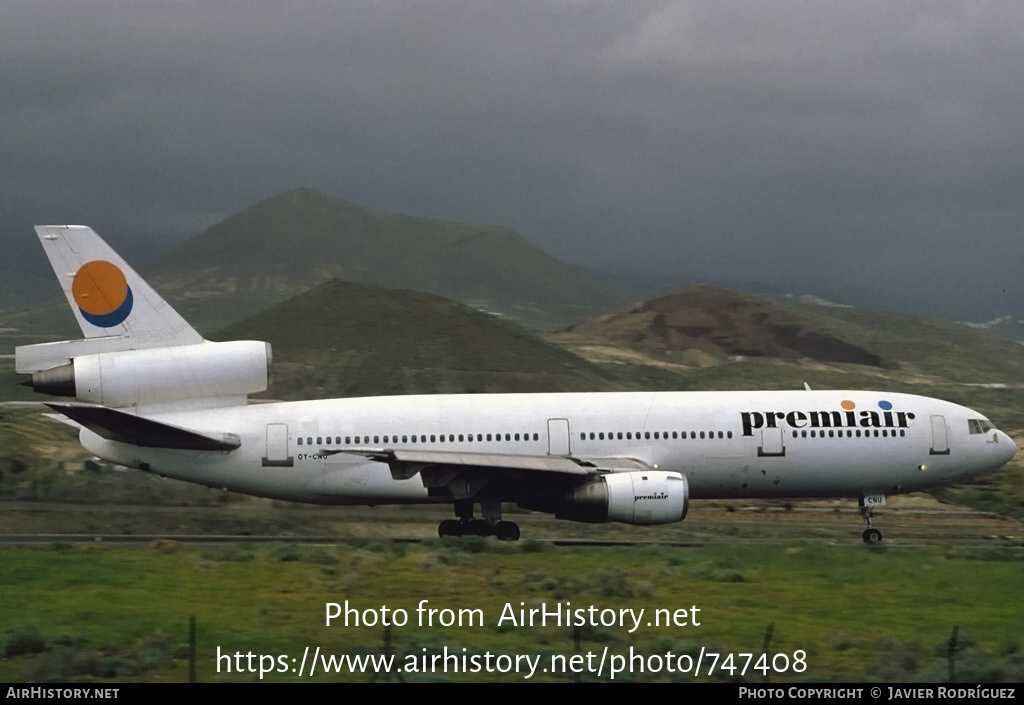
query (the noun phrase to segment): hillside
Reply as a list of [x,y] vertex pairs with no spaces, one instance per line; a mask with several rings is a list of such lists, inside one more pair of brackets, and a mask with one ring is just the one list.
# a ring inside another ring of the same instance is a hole
[[596,366],[512,323],[432,295],[333,280],[217,332],[214,340],[255,339],[271,342],[274,354],[274,383],[265,396],[270,398],[287,399],[388,394],[526,391],[579,391],[609,388],[611,384]]
[[538,327],[559,327],[621,302],[618,296],[543,252],[510,229],[457,223],[375,211],[307,189],[299,189],[262,201],[228,218],[162,256],[143,271],[157,289],[168,294],[187,318],[194,312],[201,316],[224,316],[227,303],[249,314],[335,278],[344,280],[431,293]]
[[852,308],[793,303],[781,305],[788,311],[823,333],[841,336],[850,343],[866,348],[899,366],[906,377],[921,383],[945,382],[964,385],[1017,387],[1024,382],[1024,349],[1020,344],[990,332],[959,323],[909,315]]
[[569,332],[596,340],[602,340],[652,353],[670,354],[688,351],[699,353],[705,360],[734,356],[776,358],[787,360],[809,359],[822,362],[855,364],[883,368],[890,366],[880,355],[844,340],[839,335],[821,331],[777,305],[761,299],[731,291],[700,285],[662,294],[587,319],[569,328]]

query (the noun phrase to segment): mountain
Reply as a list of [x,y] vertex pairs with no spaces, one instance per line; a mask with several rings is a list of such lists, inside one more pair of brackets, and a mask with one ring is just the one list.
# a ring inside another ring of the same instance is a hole
[[387,394],[534,391],[592,391],[616,386],[602,375],[600,368],[508,321],[429,294],[333,280],[216,332],[215,340],[256,339],[271,342],[274,355],[274,382],[266,397],[288,399]]
[[965,325],[981,330],[986,330],[1002,337],[1024,344],[1024,313],[1020,313],[1016,315],[1004,315],[988,321],[979,323],[973,322],[964,323]]
[[859,364],[882,368],[891,366],[881,356],[832,334],[823,332],[774,303],[732,291],[699,285],[655,296],[587,319],[567,330],[572,333],[652,352],[672,353],[696,351],[712,358],[731,356],[782,358],[788,360],[809,359],[823,362]]
[[298,189],[264,200],[224,220],[160,257],[144,271],[157,289],[170,295],[187,319],[193,312],[210,320],[227,320],[226,303],[251,313],[332,279],[431,293],[541,328],[563,326],[621,302],[622,298],[542,251],[508,228],[463,224],[376,211],[307,189]]

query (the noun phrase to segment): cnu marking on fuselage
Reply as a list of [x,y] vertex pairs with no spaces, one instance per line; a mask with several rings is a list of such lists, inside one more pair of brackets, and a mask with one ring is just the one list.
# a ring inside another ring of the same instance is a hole
[[754,430],[766,428],[779,428],[778,421],[783,421],[786,426],[797,429],[808,428],[880,428],[905,429],[909,427],[909,422],[916,418],[913,412],[894,411],[890,401],[878,401],[880,411],[870,410],[856,411],[856,403],[845,399],[841,404],[843,411],[749,411],[740,413],[743,432],[742,436],[754,436]]

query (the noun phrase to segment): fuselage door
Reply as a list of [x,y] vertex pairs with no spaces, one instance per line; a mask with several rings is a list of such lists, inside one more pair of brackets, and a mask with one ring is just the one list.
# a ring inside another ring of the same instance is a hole
[[549,455],[570,456],[570,446],[569,423],[567,419],[548,419],[549,446]]
[[930,450],[930,455],[949,455],[950,451],[948,443],[948,437],[947,428],[944,416],[940,415],[931,415],[932,441],[932,446]]
[[762,429],[762,443],[758,450],[758,457],[764,457],[769,456],[778,457],[785,456],[784,436],[782,428],[769,428]]
[[267,424],[266,431],[266,453],[262,461],[263,467],[293,467],[293,459],[289,452],[288,424]]

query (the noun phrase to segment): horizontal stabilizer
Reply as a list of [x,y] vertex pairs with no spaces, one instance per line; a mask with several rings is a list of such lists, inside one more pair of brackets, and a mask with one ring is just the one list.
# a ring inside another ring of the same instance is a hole
[[237,435],[225,433],[214,436],[98,405],[66,403],[47,403],[46,405],[107,440],[145,447],[210,451],[231,451],[241,446]]

